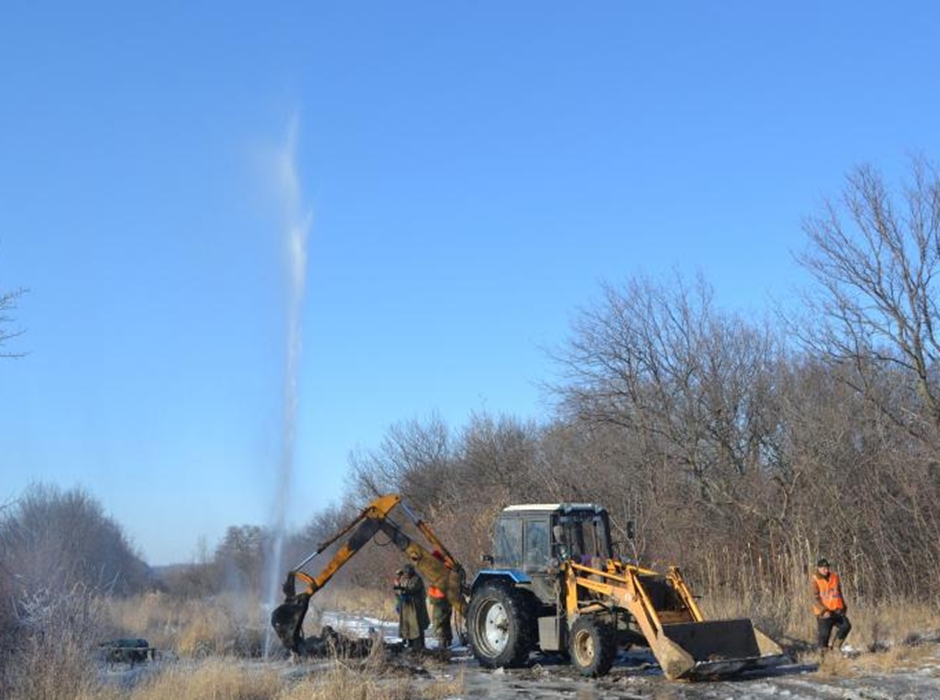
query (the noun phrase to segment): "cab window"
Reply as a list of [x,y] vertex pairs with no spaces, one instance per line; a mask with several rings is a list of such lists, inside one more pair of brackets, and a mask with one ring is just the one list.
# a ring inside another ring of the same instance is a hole
[[518,519],[504,519],[497,521],[495,531],[495,542],[494,565],[498,567],[513,568],[519,566],[522,558],[523,542],[523,521]]
[[525,522],[525,570],[543,570],[547,568],[550,558],[550,540],[549,523],[545,520],[530,520]]

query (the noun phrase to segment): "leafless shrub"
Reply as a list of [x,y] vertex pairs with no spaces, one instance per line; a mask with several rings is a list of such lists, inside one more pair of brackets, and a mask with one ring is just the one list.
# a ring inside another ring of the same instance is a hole
[[108,607],[110,625],[119,635],[145,638],[155,647],[182,657],[200,659],[215,655],[233,655],[241,658],[262,656],[265,636],[269,624],[258,598],[246,595],[225,594],[208,598],[187,599],[160,593],[150,593],[123,599],[112,600]]
[[63,591],[50,588],[38,589],[19,600],[16,633],[7,638],[12,644],[9,659],[0,678],[0,695],[15,700],[51,700],[55,698],[95,695],[100,686],[96,668],[96,645],[105,629],[102,598],[99,593],[88,590],[83,584],[75,584],[71,589]]
[[0,358],[14,358],[21,357],[25,354],[21,352],[14,352],[3,350],[9,341],[21,335],[25,331],[21,330],[11,330],[9,329],[14,320],[13,312],[17,309],[18,303],[22,296],[26,294],[28,290],[24,288],[18,288],[11,291],[0,292]]

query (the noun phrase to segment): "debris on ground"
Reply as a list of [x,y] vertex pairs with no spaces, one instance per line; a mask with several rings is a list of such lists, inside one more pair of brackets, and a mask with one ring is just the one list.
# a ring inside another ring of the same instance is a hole
[[149,645],[147,640],[139,638],[122,638],[103,642],[98,645],[104,659],[110,665],[118,663],[126,663],[133,667],[137,663],[156,660],[157,650]]
[[369,656],[376,641],[376,637],[359,638],[346,635],[336,631],[330,625],[324,625],[319,636],[310,636],[303,640],[302,653],[306,656],[318,657],[339,656],[354,658]]

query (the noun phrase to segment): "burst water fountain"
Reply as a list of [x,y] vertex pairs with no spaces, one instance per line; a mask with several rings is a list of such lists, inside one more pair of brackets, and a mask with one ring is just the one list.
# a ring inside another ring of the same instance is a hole
[[[276,176],[284,213],[284,241],[286,245],[286,262],[288,282],[287,301],[286,360],[283,391],[283,427],[276,471],[276,481],[272,510],[272,526],[273,536],[267,558],[265,589],[265,608],[269,613],[276,606],[282,572],[282,557],[291,487],[297,428],[297,414],[299,401],[298,384],[300,366],[302,329],[302,315],[306,276],[307,240],[312,221],[312,214],[304,208],[296,159],[296,144],[298,121],[295,117],[291,122],[286,145],[276,155]],[[266,625],[264,656],[268,657],[273,636],[271,625]]]

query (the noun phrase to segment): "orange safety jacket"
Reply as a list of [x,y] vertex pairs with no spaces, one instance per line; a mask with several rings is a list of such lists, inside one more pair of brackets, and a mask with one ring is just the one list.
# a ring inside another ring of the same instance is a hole
[[839,576],[831,571],[827,577],[821,577],[818,573],[813,575],[813,590],[815,602],[813,609],[815,615],[820,616],[827,611],[842,612],[846,607],[842,596]]
[[429,597],[436,599],[443,599],[447,597],[444,591],[437,587],[429,584],[428,589],[428,593]]

